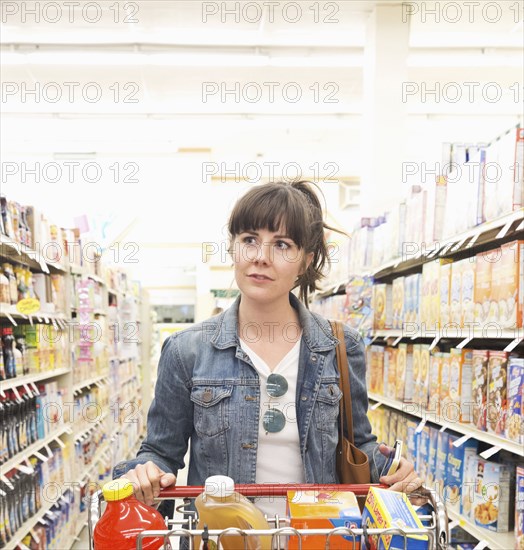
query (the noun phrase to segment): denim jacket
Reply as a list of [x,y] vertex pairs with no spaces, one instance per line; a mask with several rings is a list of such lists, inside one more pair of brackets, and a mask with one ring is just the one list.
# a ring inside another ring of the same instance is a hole
[[[254,483],[256,478],[256,464],[260,400],[265,399],[256,370],[240,346],[237,328],[239,298],[230,308],[218,316],[171,335],[164,343],[159,363],[155,395],[147,418],[147,434],[135,459],[116,464],[113,473],[114,477],[120,477],[138,464],[151,460],[164,471],[175,474],[184,467],[184,458],[191,438],[188,485],[202,485],[208,476],[220,474],[232,477],[236,483]],[[339,379],[335,350],[338,343],[327,320],[305,308],[294,295],[290,293],[290,303],[297,310],[302,328],[296,398],[296,414],[305,483],[337,483],[335,455],[338,438],[339,402],[342,396],[338,383]],[[345,326],[345,340],[350,368],[350,374],[355,444],[368,455],[373,483],[377,481],[385,460],[377,448],[377,443],[366,414],[368,406],[364,344],[360,334]],[[275,455],[275,468],[280,459]]]

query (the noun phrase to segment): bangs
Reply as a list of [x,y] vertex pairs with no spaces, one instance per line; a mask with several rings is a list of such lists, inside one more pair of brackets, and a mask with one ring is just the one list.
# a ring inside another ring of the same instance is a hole
[[299,248],[303,248],[308,239],[304,232],[304,228],[308,228],[310,224],[308,210],[304,208],[304,198],[301,192],[289,186],[278,184],[264,184],[254,188],[238,201],[230,217],[228,226],[229,232],[232,237],[246,231],[256,231],[262,229],[272,232],[281,232],[293,240]]

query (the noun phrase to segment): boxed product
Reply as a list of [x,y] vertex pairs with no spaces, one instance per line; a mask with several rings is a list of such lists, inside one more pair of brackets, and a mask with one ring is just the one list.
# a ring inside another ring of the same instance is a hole
[[395,399],[396,395],[397,369],[397,348],[390,347],[386,347],[385,353],[384,364],[385,386],[384,391],[384,395],[389,398]]
[[461,310],[462,270],[463,260],[451,264],[451,273],[450,296],[450,322],[456,326],[460,326],[461,322]]
[[420,434],[416,432],[419,422],[411,419],[408,419],[405,423],[407,432],[407,436],[403,440],[407,442],[405,446],[407,450],[405,458],[410,462],[414,464],[416,463],[418,443],[419,438]]
[[465,473],[465,468],[467,457],[472,456],[476,456],[478,444],[476,440],[468,440],[458,447],[453,445],[460,437],[450,433],[448,440],[447,472],[446,475],[445,500],[447,506],[458,513],[461,513],[461,509],[460,495],[463,490]]
[[429,429],[428,460],[426,476],[426,481],[427,487],[431,489],[434,487],[436,480],[436,460],[438,447],[438,443],[439,429],[431,427]]
[[438,416],[440,409],[440,395],[441,373],[443,361],[441,352],[437,352],[430,355],[429,372],[428,401],[428,405],[427,409]]
[[402,402],[411,402],[413,398],[413,388],[414,384],[413,375],[413,357],[412,350],[413,346],[404,343],[400,343],[397,348],[396,380],[396,393],[395,398]]
[[462,327],[471,327],[474,320],[474,294],[475,272],[475,257],[471,258],[468,258],[461,261],[461,303],[460,307],[461,313],[461,318],[460,322]]
[[403,329],[404,311],[404,277],[399,277],[393,280],[392,288],[392,292],[393,298],[392,297],[393,309],[393,322],[392,327],[395,329]]
[[[362,516],[362,524],[369,528],[385,529],[399,527],[397,528],[419,529],[423,527],[420,520],[411,504],[403,493],[370,487]],[[404,548],[406,540],[400,535],[381,535],[368,537],[367,545],[362,546],[371,550],[382,550]],[[407,537],[407,547],[411,550],[424,550],[428,548],[428,537],[423,535],[413,535]],[[318,547],[323,548],[324,544]]]
[[412,346],[413,381],[414,386],[413,391],[413,403],[420,405],[421,399],[421,394],[419,385],[420,381],[420,344],[416,344]]
[[427,481],[428,477],[429,455],[430,439],[431,435],[431,431],[430,427],[426,425],[421,431],[419,435],[417,449],[417,453],[415,465],[415,469],[420,478]]
[[428,392],[429,384],[430,362],[430,352],[428,344],[421,344],[420,347],[420,371],[419,394],[421,407],[425,409],[428,405]]
[[523,293],[524,295],[524,270],[521,265],[524,259],[524,241],[514,241],[503,245],[500,247],[500,258],[493,265],[493,277],[492,290],[493,298],[497,305],[498,311],[498,322],[501,328],[513,328],[522,327]]
[[439,414],[444,417],[445,420],[448,420],[447,416],[450,399],[450,395],[451,361],[451,357],[450,353],[441,353],[440,383],[439,388],[440,401],[439,406],[440,411]]
[[373,288],[373,301],[374,323],[374,330],[380,330],[392,328],[392,285],[388,284],[375,284]]
[[506,437],[511,440],[524,445],[524,425],[523,412],[522,408],[524,404],[524,358],[510,357],[508,367],[507,398],[508,406],[506,428]]
[[476,481],[473,514],[474,522],[479,526],[495,532],[507,532],[510,527],[510,498],[511,468],[507,465],[486,461],[479,459],[477,465],[477,477]]
[[431,304],[431,287],[435,261],[433,261],[423,264],[421,298],[420,321],[427,329],[435,328],[430,325]]
[[370,346],[370,361],[369,366],[370,376],[369,391],[382,396],[384,389],[384,348],[381,346]]
[[463,478],[463,486],[461,492],[461,507],[460,512],[468,521],[474,521],[473,516],[473,508],[475,493],[475,485],[477,477],[478,463],[479,457],[475,454],[468,454],[465,458]]
[[449,434],[446,432],[442,432],[438,431],[438,439],[436,457],[435,484],[435,489],[442,500],[444,500],[444,489],[447,479],[447,460],[449,441]]
[[472,372],[473,350],[469,349],[464,349],[452,348],[450,351],[450,360],[451,364],[450,369],[449,404],[445,416],[446,420],[453,422],[471,423],[471,396]]
[[489,352],[486,350],[473,350],[473,361],[472,396],[473,406],[472,410],[473,424],[477,429],[485,431],[486,427],[487,386],[488,378],[488,362]]
[[515,549],[520,550],[524,549],[524,466],[518,466],[516,469],[516,489],[515,512]]
[[474,299],[474,321],[476,325],[481,331],[486,323],[496,321],[495,308],[495,301],[492,305],[492,271],[493,259],[492,252],[484,252],[476,255],[475,272]]
[[[349,491],[335,491],[325,492],[316,490],[296,491],[292,490],[287,492],[287,515],[290,519],[290,527],[297,529],[333,529],[337,527],[360,528],[362,524],[362,517],[355,494]],[[325,546],[325,536],[306,535],[302,537],[302,548],[316,550]],[[332,536],[330,546],[336,549],[360,549],[360,543],[354,545],[351,537]],[[299,547],[298,537],[290,537],[288,548],[291,550]]]
[[440,268],[439,282],[440,286],[440,298],[439,302],[440,318],[440,327],[446,327],[451,322],[450,309],[451,274],[452,270],[452,263],[443,263]]
[[501,351],[489,351],[488,368],[487,400],[486,419],[487,431],[494,434],[504,436],[507,412],[507,378],[508,353]]

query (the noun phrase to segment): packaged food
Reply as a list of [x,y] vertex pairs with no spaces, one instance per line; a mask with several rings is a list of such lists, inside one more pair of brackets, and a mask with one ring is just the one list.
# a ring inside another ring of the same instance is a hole
[[516,486],[515,519],[515,550],[524,550],[524,466],[517,466],[516,471]]
[[370,346],[370,359],[369,368],[370,374],[369,391],[379,395],[383,395],[384,387],[384,350],[382,346]]
[[431,433],[431,429],[428,425],[424,426],[419,435],[416,457],[415,470],[421,479],[428,480],[429,460],[430,443]]
[[385,354],[385,365],[384,363],[385,371],[385,381],[387,381],[385,389],[385,396],[394,399],[396,398],[397,366],[397,355],[398,351],[397,348],[390,347],[386,347]]
[[436,464],[438,445],[438,440],[439,430],[430,426],[429,431],[428,461],[426,476],[426,481],[428,488],[432,489],[435,485],[436,481]]
[[474,321],[477,327],[482,331],[484,325],[490,321],[490,310],[495,309],[491,304],[492,273],[493,257],[492,251],[480,253],[476,256],[475,273],[474,298]]
[[473,357],[472,399],[473,403],[473,423],[477,429],[486,431],[486,415],[487,393],[488,369],[488,362],[489,352],[486,350],[473,350]]
[[462,268],[463,260],[462,260],[451,264],[451,280],[450,303],[450,323],[458,327],[461,325],[461,308]]
[[435,489],[442,500],[444,500],[444,489],[447,479],[447,463],[449,443],[449,434],[446,432],[438,432],[438,440],[436,456],[435,485]]
[[463,478],[463,485],[461,493],[461,499],[460,512],[464,518],[470,521],[474,521],[473,514],[473,507],[475,495],[475,484],[477,476],[478,463],[479,457],[475,454],[469,454],[465,456],[465,460]]
[[501,351],[489,351],[488,368],[487,402],[486,419],[487,431],[494,434],[504,436],[507,412],[507,373],[508,353]]
[[464,486],[465,468],[467,457],[472,456],[476,456],[477,453],[478,441],[470,439],[458,447],[453,444],[460,438],[450,433],[448,440],[447,472],[446,475],[445,500],[446,506],[460,514],[461,506],[460,494],[463,490]]
[[440,326],[445,327],[451,322],[450,311],[450,301],[451,279],[452,263],[447,263],[442,265],[441,265],[439,278],[440,288],[440,301],[439,305],[440,315]]
[[524,420],[523,416],[524,394],[524,358],[510,357],[508,369],[507,397],[508,403],[508,412],[506,426],[506,437],[511,440],[524,445]]
[[475,496],[474,501],[473,516],[475,524],[479,526],[495,532],[506,532],[509,530],[510,510],[510,477],[511,469],[509,466],[479,459],[477,463],[477,475],[475,487]]
[[[409,500],[402,493],[371,487],[368,493],[362,517],[362,524],[369,528],[385,529],[398,527],[412,529],[419,529],[423,527],[421,522]],[[363,548],[368,548],[372,550],[384,550],[404,548],[406,540],[400,535],[381,535],[368,537],[368,545],[363,544]],[[428,537],[423,535],[413,535],[407,537],[407,547],[411,550],[424,550],[428,548]],[[316,548],[323,548],[323,545]]]
[[475,256],[461,261],[462,266],[461,273],[461,303],[460,307],[461,315],[460,327],[471,327],[474,320],[474,294],[475,272]]
[[392,284],[376,284],[374,287],[373,300],[374,322],[374,330],[382,330],[392,328]]
[[401,343],[397,345],[396,364],[396,386],[395,397],[398,401],[405,402],[411,402],[413,398],[413,364],[412,345]]
[[428,401],[428,411],[430,411],[436,415],[439,415],[440,411],[440,395],[441,373],[443,362],[442,353],[437,352],[430,355],[429,371]]
[[522,327],[522,317],[524,286],[524,271],[522,267],[522,263],[524,258],[524,241],[514,241],[500,246],[500,257],[494,265],[493,269],[496,273],[494,274],[492,291],[494,299],[497,304],[498,310],[498,321],[501,328],[513,328]]
[[[362,524],[362,518],[356,497],[351,491],[333,491],[327,492],[312,490],[305,491],[287,491],[287,514],[290,519],[290,527],[297,529],[332,529],[337,527],[360,528]],[[336,549],[360,549],[360,543],[353,544],[352,536],[333,536],[330,543],[330,547]],[[302,543],[301,548],[315,550],[325,547],[325,536],[306,535],[302,537]],[[288,546],[289,550],[299,548],[298,538],[291,535]]]
[[393,320],[392,327],[395,329],[403,329],[404,311],[404,277],[398,277],[393,280],[392,290],[393,316]]
[[450,350],[450,374],[449,397],[449,404],[444,415],[446,421],[467,423],[471,422],[471,408],[472,371],[473,350],[454,348]]
[[420,347],[420,371],[419,394],[421,407],[424,409],[428,406],[428,392],[429,384],[430,362],[430,355],[429,344],[421,344]]
[[440,385],[439,386],[440,399],[439,406],[440,410],[439,414],[446,420],[447,411],[450,400],[450,395],[451,361],[451,357],[450,353],[441,353]]

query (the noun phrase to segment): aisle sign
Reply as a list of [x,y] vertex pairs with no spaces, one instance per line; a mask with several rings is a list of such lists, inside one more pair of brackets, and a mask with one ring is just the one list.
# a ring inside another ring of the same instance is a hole
[[17,302],[16,307],[19,313],[23,314],[28,315],[32,314],[40,310],[40,302],[38,299],[30,298],[26,298]]

